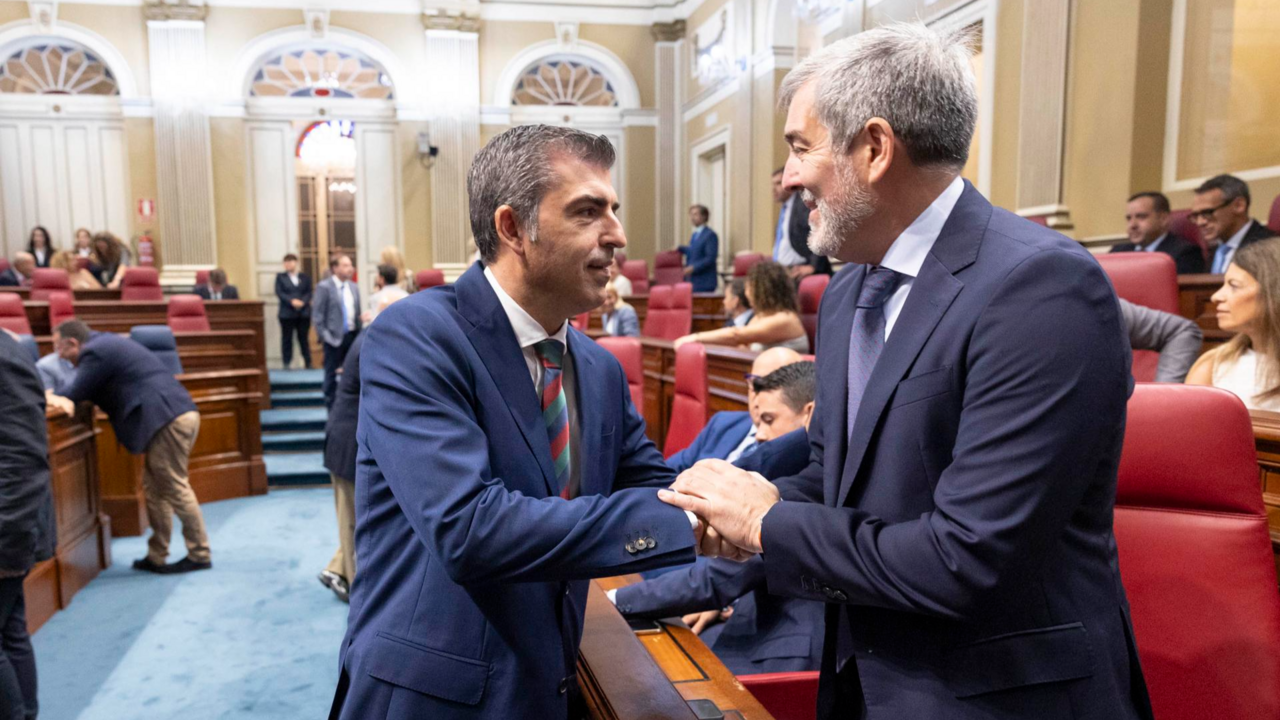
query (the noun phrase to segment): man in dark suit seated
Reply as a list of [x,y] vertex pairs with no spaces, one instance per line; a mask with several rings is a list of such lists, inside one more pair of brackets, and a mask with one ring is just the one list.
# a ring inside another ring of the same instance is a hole
[[[72,320],[60,324],[54,331],[54,346],[59,355],[77,367],[75,380],[59,395],[48,393],[49,404],[73,415],[77,402],[91,401],[108,416],[118,441],[132,454],[145,454],[142,483],[151,530],[146,557],[134,561],[133,568],[165,575],[212,568],[211,555],[202,514],[188,478],[188,461],[199,430],[200,416],[187,390],[152,352],[136,342],[113,333],[91,332],[83,322]],[[177,563],[166,564],[174,513],[180,518],[188,555]]]
[[675,478],[646,434],[615,357],[565,321],[601,305],[614,251],[627,245],[610,176],[615,152],[606,138],[563,127],[524,124],[495,136],[475,157],[467,178],[471,228],[483,258],[451,285],[411,296],[388,307],[368,329],[360,359],[361,387],[356,486],[358,581],[352,587],[351,608],[331,717],[337,720],[566,719],[584,714],[576,672],[589,580],[692,561],[702,528],[694,517],[659,501],[655,493]]
[[239,300],[238,289],[233,285],[227,284],[227,277],[225,271],[219,267],[210,271],[207,284],[195,286],[195,294],[206,300]]
[[[811,461],[800,474],[771,483],[722,461],[706,460],[685,472],[660,497],[705,519],[704,553],[763,561],[770,593],[828,602],[817,715],[824,720],[922,718],[1020,720],[1027,718],[1135,720],[1153,717],[1121,579],[1112,521],[1127,402],[1132,385],[1129,346],[1113,289],[1096,260],[1075,241],[992,205],[961,177],[977,118],[976,87],[965,33],[903,23],[876,27],[827,46],[791,70],[780,89],[790,154],[784,181],[816,207],[811,245],[848,264],[825,291],[819,320],[818,395],[810,431]],[[793,485],[806,485],[823,503],[794,501]]]
[[309,337],[310,323],[310,307],[312,295],[312,281],[308,275],[297,271],[298,257],[290,252],[283,258],[283,272],[277,274],[275,282],[275,292],[279,302],[278,319],[281,327],[282,357],[284,369],[288,369],[292,361],[293,338],[296,336],[305,367],[311,370],[312,362]]
[[718,261],[718,237],[714,230],[708,227],[709,211],[707,207],[702,205],[695,205],[689,208],[689,219],[694,228],[689,244],[677,248],[685,257],[686,264],[684,270],[685,277],[692,285],[692,292],[714,292],[718,285],[717,267]]
[[772,175],[773,198],[780,206],[772,258],[787,268],[790,276],[797,281],[811,274],[831,274],[833,268],[828,258],[813,252],[808,243],[810,228],[808,219],[809,211],[804,205],[801,193],[794,193],[782,183],[783,168],[778,168]]
[[36,266],[34,255],[25,251],[16,253],[10,267],[0,274],[0,286],[25,287],[30,286],[34,270]]
[[792,349],[779,347],[761,352],[752,363],[751,372],[746,384],[749,411],[723,411],[713,414],[704,427],[689,446],[667,458],[666,463],[678,473],[690,467],[698,461],[709,458],[723,459],[732,462],[755,451],[757,444],[757,433],[755,413],[753,407],[755,389],[752,381],[770,374],[782,367],[802,360],[802,356]]
[[1198,245],[1170,231],[1170,206],[1167,196],[1158,192],[1143,192],[1133,195],[1128,202],[1125,216],[1129,242],[1116,244],[1109,252],[1163,252],[1174,259],[1178,274],[1192,274],[1205,272],[1204,253]]
[[1196,188],[1190,217],[1198,226],[1212,254],[1209,272],[1216,274],[1224,273],[1236,251],[1246,245],[1276,236],[1267,226],[1252,219],[1249,214],[1251,199],[1249,187],[1244,181],[1230,175],[1218,175],[1206,181]]
[[725,327],[743,327],[750,321],[754,314],[753,310],[745,292],[745,277],[737,277],[732,280],[726,288],[722,306],[725,313]]
[[[609,592],[609,596],[624,615],[654,618],[685,615],[684,620],[735,674],[818,670],[822,649],[823,603],[768,594],[763,560],[758,557],[742,564],[728,559],[714,559]],[[761,435],[767,437],[753,454],[734,463],[740,468],[759,473],[767,479],[787,477],[801,472],[809,461],[809,443],[806,429],[813,405],[816,382],[815,364],[806,361],[789,364],[755,381],[755,402],[761,406],[756,413],[761,419]],[[714,625],[720,617],[726,619],[723,625]]]

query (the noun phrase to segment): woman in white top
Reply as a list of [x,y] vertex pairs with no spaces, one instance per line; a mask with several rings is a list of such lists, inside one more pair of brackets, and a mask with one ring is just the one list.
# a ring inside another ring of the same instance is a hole
[[744,347],[756,351],[777,347],[787,347],[801,353],[809,353],[808,338],[800,318],[798,302],[795,286],[786,269],[777,262],[763,261],[754,265],[748,273],[746,283],[746,296],[754,312],[750,320],[742,327],[734,326],[687,335],[676,340],[674,344],[677,348],[687,342]]
[[1218,324],[1221,329],[1238,333],[1229,342],[1202,355],[1188,374],[1186,383],[1224,388],[1239,396],[1250,409],[1280,412],[1280,274],[1280,240],[1264,240],[1241,247],[1234,255],[1224,275],[1224,284],[1210,299],[1216,304]]
[[75,246],[74,250],[76,257],[90,258],[92,255],[93,250],[92,245],[92,233],[86,228],[80,228],[76,231],[75,238]]
[[384,309],[395,301],[405,298],[409,295],[398,283],[399,275],[397,268],[389,264],[381,264],[376,267],[378,273],[374,281],[378,290],[367,300],[367,309],[361,316],[362,322],[367,325]]

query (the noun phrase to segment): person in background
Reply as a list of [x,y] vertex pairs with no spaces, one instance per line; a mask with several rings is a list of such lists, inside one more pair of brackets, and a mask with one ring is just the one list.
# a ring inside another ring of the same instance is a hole
[[1195,322],[1177,315],[1138,305],[1119,298],[1122,319],[1127,329],[1132,349],[1157,351],[1160,355],[1154,382],[1182,383],[1200,352],[1203,340],[1203,333]]
[[0,275],[0,286],[29,287],[31,283],[33,272],[36,267],[34,258],[29,252],[18,252],[14,256],[11,266]]
[[44,393],[29,355],[18,343],[14,333],[4,330],[0,332],[0,716],[8,720],[35,719],[38,714],[37,666],[28,632],[25,612],[24,579],[35,564],[53,557],[56,544],[56,528],[52,495]]
[[1109,252],[1161,252],[1170,256],[1175,262],[1178,274],[1204,273],[1205,269],[1204,255],[1198,245],[1170,231],[1170,205],[1166,196],[1158,192],[1140,192],[1129,198],[1125,215],[1129,242],[1116,244]]
[[622,266],[623,260],[616,254],[609,268],[610,281],[620,297],[630,297],[633,293],[633,288],[631,279],[622,274]]
[[639,321],[634,307],[620,298],[620,294],[614,282],[610,281],[605,287],[605,303],[601,306],[603,327],[606,333],[611,336],[640,337]]
[[196,294],[205,300],[213,301],[228,300],[239,300],[238,289],[233,285],[228,284],[225,271],[219,267],[210,271],[207,284],[196,286],[194,290]]
[[407,268],[402,254],[396,246],[385,246],[380,253],[379,265],[390,265],[395,268],[398,278],[397,282],[406,293],[415,292],[414,279]]
[[743,327],[750,321],[754,314],[750,301],[746,294],[746,278],[739,277],[733,279],[724,296],[723,307],[726,316],[725,327]]
[[366,333],[360,331],[352,343],[344,360],[337,386],[335,401],[326,421],[324,449],[324,466],[330,472],[335,499],[339,545],[327,566],[318,576],[320,583],[332,591],[343,603],[349,603],[351,585],[354,581],[356,569],[355,526],[355,488],[357,445],[356,435],[360,395],[360,353]]
[[93,237],[93,252],[91,258],[90,271],[105,288],[114,289],[119,287],[129,263],[126,254],[127,250],[122,242],[112,234],[108,232],[100,232]]
[[1233,392],[1251,409],[1280,412],[1280,239],[1247,244],[1235,252],[1225,271],[1223,286],[1210,298],[1217,306],[1217,318],[1220,329],[1237,333],[1230,341],[1202,355],[1187,375],[1187,384],[1215,386]]
[[40,358],[35,365],[44,390],[53,392],[57,394],[64,394],[66,389],[72,384],[76,376],[76,366],[60,355],[56,350]]
[[92,232],[83,227],[76,230],[75,238],[74,253],[76,257],[85,258],[90,258],[92,255]]
[[293,354],[293,338],[296,336],[305,368],[312,369],[312,361],[309,337],[310,323],[310,306],[312,295],[312,282],[308,275],[297,270],[298,257],[290,252],[283,257],[283,272],[277,274],[275,282],[275,292],[279,302],[278,319],[281,327],[282,357],[284,368],[289,369]]
[[410,295],[399,283],[398,269],[393,265],[384,263],[377,266],[377,274],[374,279],[374,284],[377,291],[369,298],[366,311],[362,314],[361,319],[364,325],[370,324],[380,312],[392,303]]
[[72,290],[97,289],[103,287],[95,275],[86,268],[82,268],[75,253],[68,250],[55,252],[49,267],[65,271],[68,275],[68,279]]
[[687,280],[692,283],[692,292],[714,292],[717,287],[718,235],[706,225],[709,219],[709,209],[702,205],[693,205],[689,210],[689,219],[694,228],[688,245],[679,247],[678,250],[685,256],[686,264],[684,274]]
[[48,267],[53,255],[56,250],[47,229],[42,226],[36,226],[30,231],[27,251],[33,256],[37,267],[44,268]]
[[811,274],[831,274],[832,267],[829,259],[812,251],[807,244],[810,231],[808,219],[809,211],[803,202],[802,193],[794,193],[782,183],[783,168],[779,168],[771,175],[773,198],[780,206],[772,255],[772,259],[787,268],[789,275],[797,281]]
[[335,254],[330,259],[330,277],[317,284],[314,292],[312,319],[322,343],[324,354],[324,376],[323,389],[327,407],[331,407],[336,389],[336,372],[342,365],[350,346],[361,326],[359,290],[351,279],[354,267],[349,257],[344,254]]
[[757,351],[773,347],[784,346],[802,353],[809,352],[808,338],[800,318],[796,288],[786,269],[776,262],[762,261],[752,266],[746,278],[745,293],[754,314],[743,327],[734,326],[691,334],[674,341],[676,349],[687,342],[745,347]]
[[1248,184],[1233,176],[1223,174],[1209,179],[1196,188],[1190,217],[1199,227],[1205,241],[1212,252],[1209,273],[1223,274],[1231,262],[1234,254],[1247,245],[1275,236],[1274,232],[1248,215],[1251,199]]

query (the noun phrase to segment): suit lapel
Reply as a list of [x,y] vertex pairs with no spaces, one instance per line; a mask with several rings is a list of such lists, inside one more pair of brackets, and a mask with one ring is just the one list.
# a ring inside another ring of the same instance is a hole
[[[821,327],[822,349],[817,355],[820,371],[819,403],[823,415],[824,441],[824,503],[834,507],[841,476],[838,470],[842,468],[848,436],[847,419],[849,345],[856,302],[866,271],[866,265],[852,265],[841,273],[851,273],[849,281],[835,294],[829,300],[829,312],[838,313],[831,322]],[[831,363],[828,369],[821,367],[826,363]]]
[[[598,464],[601,457],[600,448],[604,422],[602,418],[602,411],[611,395],[607,387],[600,387],[600,378],[594,362],[589,353],[582,350],[586,343],[592,342],[584,335],[570,326],[567,339],[575,377],[575,403],[578,420],[580,440],[577,457],[572,457],[571,462],[579,468],[580,487],[579,495],[608,495],[611,485],[611,478],[598,471]],[[615,402],[624,402],[624,398],[616,397]]]
[[483,274],[483,267],[477,262],[455,284],[459,313],[472,324],[468,337],[495,383],[524,439],[541,470],[548,495],[558,494],[547,432],[542,417],[539,399],[532,385],[522,351],[516,340],[515,333],[496,295]]

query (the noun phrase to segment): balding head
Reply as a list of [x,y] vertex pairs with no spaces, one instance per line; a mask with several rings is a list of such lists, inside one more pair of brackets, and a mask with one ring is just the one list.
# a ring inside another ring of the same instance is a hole
[[776,347],[761,352],[752,364],[751,373],[758,377],[763,377],[786,365],[801,361],[803,358],[801,354],[792,349],[783,347]]
[[13,266],[18,272],[25,276],[31,276],[35,267],[35,257],[31,253],[25,252],[19,252],[14,255]]

